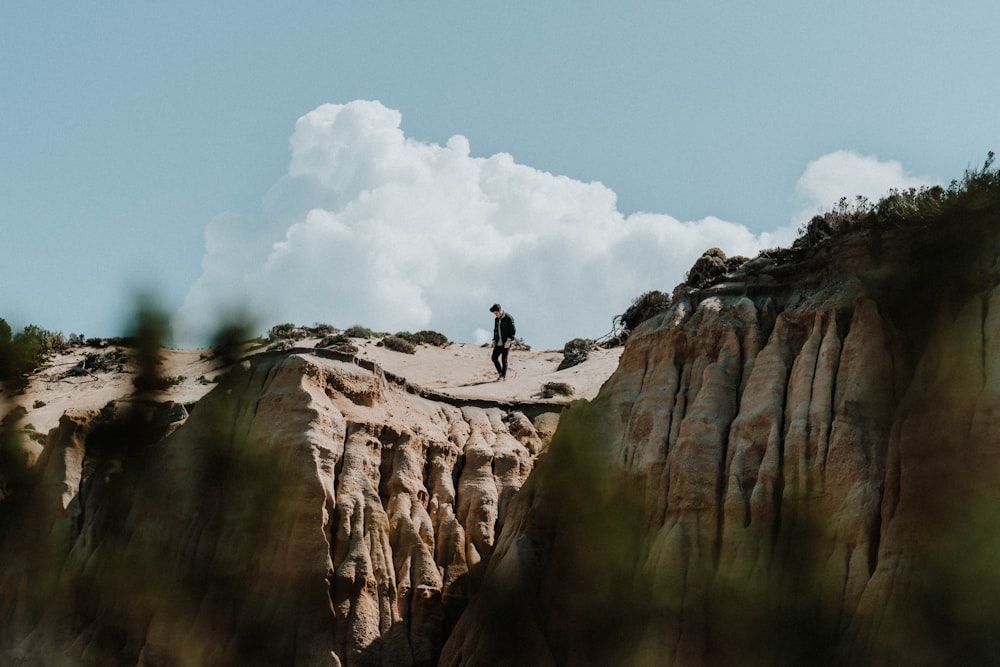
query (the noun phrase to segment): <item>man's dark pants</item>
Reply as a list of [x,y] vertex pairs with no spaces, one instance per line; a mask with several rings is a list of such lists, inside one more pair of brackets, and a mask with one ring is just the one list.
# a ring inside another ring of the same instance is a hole
[[506,376],[508,360],[509,348],[502,345],[494,346],[492,356],[492,360],[501,378]]

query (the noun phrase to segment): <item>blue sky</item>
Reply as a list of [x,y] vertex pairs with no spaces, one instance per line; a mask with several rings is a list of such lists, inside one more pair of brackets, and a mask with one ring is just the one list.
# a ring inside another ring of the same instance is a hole
[[511,2],[306,2],[0,3],[0,314],[16,328],[27,323],[90,336],[119,334],[138,290],[153,289],[168,312],[178,313],[179,341],[193,341],[229,308],[249,307],[263,327],[283,321],[442,331],[455,340],[478,340],[489,323],[488,304],[501,300],[518,319],[527,342],[546,347],[603,334],[634,297],[649,289],[671,290],[702,249],[716,245],[735,255],[788,240],[802,217],[844,195],[878,196],[889,186],[951,181],[995,148],[1000,91],[993,66],[1000,6],[990,2]]

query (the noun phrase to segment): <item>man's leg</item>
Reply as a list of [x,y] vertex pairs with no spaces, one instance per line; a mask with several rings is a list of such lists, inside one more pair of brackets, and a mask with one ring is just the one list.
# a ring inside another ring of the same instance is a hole
[[[499,376],[503,376],[505,371],[506,361],[506,357],[503,353],[507,350],[501,346],[494,346],[492,356],[492,360]],[[500,361],[501,354],[504,356],[504,364],[502,367]]]
[[501,368],[500,373],[501,378],[505,378],[507,370],[508,364],[508,360],[509,348],[503,346],[501,349],[502,370]]

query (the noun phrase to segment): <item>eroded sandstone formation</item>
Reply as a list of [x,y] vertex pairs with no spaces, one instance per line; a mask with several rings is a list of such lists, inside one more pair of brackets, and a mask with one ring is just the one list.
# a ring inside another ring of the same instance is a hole
[[55,665],[435,665],[446,635],[465,606],[471,587],[490,557],[510,504],[547,442],[551,429],[517,407],[450,403],[424,398],[376,368],[317,353],[258,356],[234,369],[219,387],[195,405],[185,423],[122,408],[119,416],[75,413],[64,415],[27,482],[4,504],[0,527],[0,664]]
[[140,406],[119,415],[67,413],[27,477],[6,486],[0,512],[0,665],[553,665],[992,664],[1000,653],[1000,576],[994,572],[1000,539],[1000,244],[995,231],[981,227],[856,232],[777,260],[767,254],[675,289],[670,309],[631,332],[617,370],[594,401],[571,404],[550,443],[552,417],[520,407],[442,400],[368,365],[314,351],[262,356],[236,369],[189,413]]
[[880,253],[860,234],[779,265],[764,258],[707,288],[678,287],[670,310],[645,324],[629,339],[618,369],[592,404],[576,404],[565,414],[550,449],[515,502],[479,594],[445,645],[441,664],[567,665],[988,664],[1000,656],[992,629],[1000,618],[1000,577],[994,572],[1000,539],[998,480],[1000,444],[1000,256],[995,232],[978,237],[966,229],[940,239],[910,233],[885,236]]

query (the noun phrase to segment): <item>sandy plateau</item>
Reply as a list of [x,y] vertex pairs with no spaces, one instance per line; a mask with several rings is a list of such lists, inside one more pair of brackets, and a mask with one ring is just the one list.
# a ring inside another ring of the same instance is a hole
[[[420,345],[414,354],[399,353],[378,345],[376,339],[352,339],[358,347],[357,358],[372,361],[386,371],[418,387],[457,398],[495,401],[500,404],[525,403],[566,403],[576,399],[592,399],[617,366],[621,348],[593,350],[585,362],[561,371],[557,370],[563,356],[560,350],[515,350],[510,353],[507,380],[498,383],[490,357],[491,348],[473,344],[451,343],[444,347]],[[111,370],[75,370],[88,354],[113,349],[84,346],[50,356],[33,374],[26,390],[19,394],[0,393],[0,418],[20,404],[28,412],[16,425],[39,434],[38,439],[57,425],[60,417],[67,410],[99,410],[112,401],[127,401],[135,397],[134,369],[130,363],[119,364]],[[163,349],[162,375],[177,381],[157,396],[158,400],[189,404],[196,402],[215,386],[217,377],[226,371],[209,350],[187,350]],[[572,395],[543,398],[542,389],[548,383],[565,383],[573,389]],[[296,349],[315,347],[316,339],[296,342]]]

